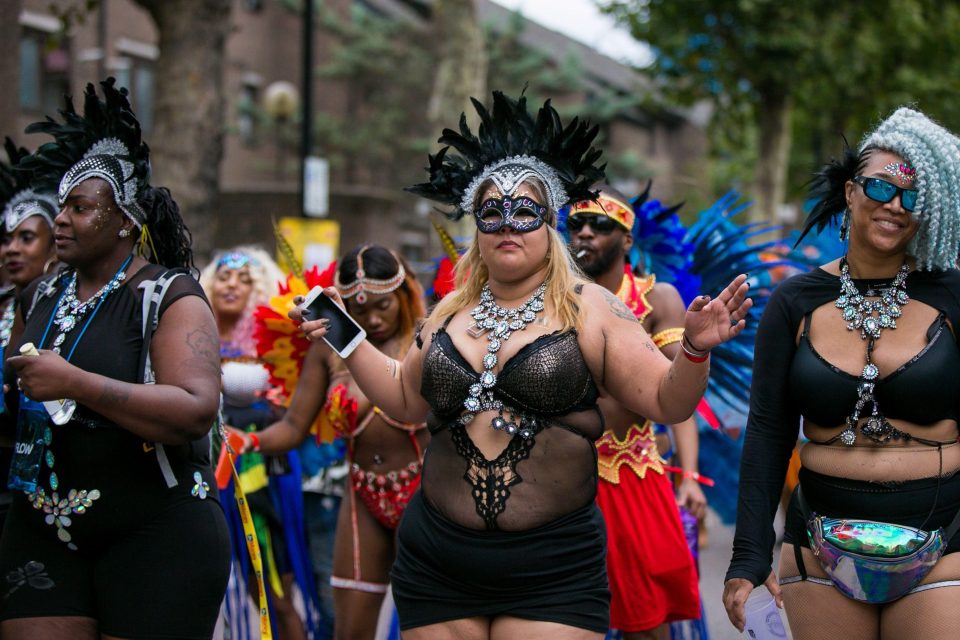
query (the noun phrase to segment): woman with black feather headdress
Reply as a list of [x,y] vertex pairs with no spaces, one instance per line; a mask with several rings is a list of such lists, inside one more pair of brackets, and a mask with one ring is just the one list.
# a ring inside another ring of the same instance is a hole
[[[473,216],[479,232],[457,267],[457,289],[437,305],[404,361],[387,357],[365,342],[345,362],[364,393],[387,413],[409,423],[427,419],[433,435],[423,465],[421,490],[411,500],[398,531],[398,556],[391,577],[403,635],[412,639],[443,637],[494,638],[601,638],[608,628],[609,594],[605,567],[603,521],[594,502],[597,478],[595,440],[604,429],[596,398],[606,392],[637,412],[671,424],[690,416],[706,384],[708,350],[741,331],[746,310],[744,276],[737,279],[715,300],[697,299],[686,316],[686,334],[702,351],[670,363],[656,348],[630,311],[614,295],[581,279],[555,227],[558,209],[570,201],[594,197],[587,187],[603,177],[599,151],[591,146],[598,130],[576,119],[565,126],[548,101],[533,118],[523,97],[516,100],[494,91],[492,111],[473,101],[482,122],[475,137],[461,118],[460,131],[445,130],[439,141],[449,146],[430,158],[430,180],[409,190],[453,207],[452,217]],[[322,338],[327,328],[322,320],[302,324],[309,339]],[[338,300],[335,288],[325,292]]]
[[[750,408],[741,461],[736,534],[723,597],[731,623],[743,630],[747,597],[761,583],[786,607],[793,637],[799,640],[834,637],[954,639],[960,618],[960,456],[958,440],[960,357],[956,335],[960,320],[960,138],[919,111],[903,106],[880,123],[854,150],[845,146],[842,157],[824,166],[814,180],[811,195],[817,200],[803,233],[839,222],[841,237],[848,242],[845,256],[783,281],[770,297],[757,330]],[[787,510],[778,572],[772,571],[773,522],[789,461],[801,425],[807,441],[800,449],[799,483]]]
[[[31,424],[43,435],[23,455],[43,453],[33,465],[15,463],[11,477],[23,491],[16,496],[0,544],[0,573],[11,587],[0,602],[0,633],[4,638],[211,637],[229,573],[229,538],[210,463],[208,434],[218,412],[220,377],[217,328],[198,282],[175,269],[191,266],[189,235],[167,190],[149,185],[149,152],[124,90],[109,79],[101,84],[102,100],[90,84],[85,91],[82,115],[68,98],[59,122],[52,118],[27,128],[55,138],[19,164],[39,179],[59,179],[59,211],[53,222],[57,257],[69,268],[24,290],[19,315],[22,327],[10,339],[25,354],[7,359],[8,384],[20,389],[18,434]],[[50,421],[36,403],[66,398],[63,410]],[[170,286],[148,297],[139,289],[163,281]]]

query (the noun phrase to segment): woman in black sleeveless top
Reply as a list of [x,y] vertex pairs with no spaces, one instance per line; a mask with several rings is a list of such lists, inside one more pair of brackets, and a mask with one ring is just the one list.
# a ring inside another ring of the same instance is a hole
[[138,285],[161,278],[172,267],[192,267],[189,234],[168,191],[148,185],[148,152],[123,90],[115,90],[112,79],[102,83],[103,102],[88,85],[82,118],[68,102],[63,125],[51,119],[32,128],[55,137],[35,155],[35,169],[62,177],[58,194],[61,208],[53,223],[57,257],[69,267],[56,278],[27,289],[21,301],[23,328],[12,336],[11,346],[32,342],[41,352],[9,358],[6,367],[16,375],[6,382],[34,402],[67,398],[77,404],[69,422],[53,424],[41,410],[44,451],[34,488],[17,494],[0,545],[0,573],[7,587],[0,597],[0,634],[4,638],[210,638],[229,572],[229,538],[210,463],[208,431],[215,422],[219,403],[219,364],[217,331],[210,308],[197,282],[187,273],[175,278],[160,303],[149,353],[156,384],[144,384],[143,297]]
[[[748,306],[743,275],[713,300],[699,298],[687,312],[688,352],[672,363],[663,357],[623,302],[599,286],[583,283],[555,227],[557,210],[570,200],[596,197],[587,190],[603,173],[593,165],[601,154],[589,147],[597,132],[577,120],[564,129],[556,112],[546,103],[534,121],[522,98],[517,102],[495,91],[492,114],[476,102],[483,122],[477,139],[461,124],[462,135],[447,130],[440,141],[456,148],[462,155],[445,159],[446,150],[431,158],[431,182],[412,188],[414,192],[458,207],[454,215],[473,214],[479,233],[458,266],[458,288],[438,305],[420,332],[420,340],[402,362],[387,357],[365,342],[345,361],[364,392],[389,414],[411,422],[427,419],[433,435],[424,459],[422,489],[411,502],[398,531],[399,551],[391,578],[404,637],[518,638],[522,637],[601,638],[608,626],[609,595],[605,570],[603,521],[594,503],[597,462],[593,442],[604,430],[596,400],[604,392],[639,413],[670,424],[690,416],[706,384],[709,349],[741,331]],[[303,323],[307,336],[318,340],[325,332],[323,321]]]

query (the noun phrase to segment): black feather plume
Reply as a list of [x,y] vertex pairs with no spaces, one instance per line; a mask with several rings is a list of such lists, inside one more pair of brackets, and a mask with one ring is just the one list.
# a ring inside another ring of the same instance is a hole
[[797,245],[814,228],[820,232],[833,223],[834,219],[846,209],[845,183],[857,176],[859,157],[844,138],[844,147],[839,159],[835,158],[821,168],[810,182],[809,198],[816,202],[808,216],[804,227],[797,241]]
[[0,212],[18,195],[30,189],[33,193],[48,192],[52,195],[56,189],[55,183],[38,179],[32,172],[23,167],[31,155],[26,148],[18,147],[11,138],[6,137],[4,141],[4,147],[9,163],[0,161]]
[[[528,110],[526,97],[514,99],[494,90],[490,109],[474,98],[470,98],[481,121],[475,136],[468,126],[465,114],[461,115],[458,130],[445,129],[437,142],[446,146],[437,153],[429,156],[429,181],[408,187],[407,191],[454,207],[447,215],[454,220],[468,213],[459,207],[465,192],[474,178],[487,166],[511,156],[532,156],[549,165],[558,175],[570,202],[596,198],[598,194],[588,187],[605,179],[604,166],[596,166],[603,152],[591,146],[600,128],[575,118],[564,128],[558,113],[547,100],[534,118]],[[451,147],[456,153],[449,153]]]
[[146,187],[150,176],[149,147],[142,141],[140,125],[130,106],[127,89],[115,87],[115,79],[111,77],[99,83],[103,99],[99,98],[93,84],[87,84],[83,98],[83,112],[81,116],[75,109],[72,98],[66,95],[64,108],[59,110],[62,123],[49,116],[44,121],[33,123],[26,128],[26,133],[42,133],[52,136],[55,140],[41,146],[36,153],[24,160],[22,167],[33,174],[35,178],[57,184],[70,167],[79,162],[94,144],[108,138],[115,138],[124,144],[130,154],[126,159],[134,164],[134,175],[141,190]]

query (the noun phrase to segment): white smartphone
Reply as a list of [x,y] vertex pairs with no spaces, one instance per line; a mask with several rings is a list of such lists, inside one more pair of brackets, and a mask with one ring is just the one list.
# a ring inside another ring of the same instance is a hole
[[342,358],[347,358],[366,337],[364,329],[343,309],[329,297],[323,294],[323,287],[317,285],[307,295],[302,305],[304,320],[316,320],[322,318],[329,320],[329,327],[322,339]]

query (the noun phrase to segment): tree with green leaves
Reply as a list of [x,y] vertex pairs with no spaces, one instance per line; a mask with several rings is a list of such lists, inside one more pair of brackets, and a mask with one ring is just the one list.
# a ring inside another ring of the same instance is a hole
[[[821,0],[799,3],[776,0],[718,0],[708,4],[693,0],[631,0],[602,2],[603,9],[626,23],[636,37],[649,43],[657,55],[651,70],[668,98],[689,104],[706,98],[712,100],[718,108],[719,125],[738,124],[736,116],[748,111],[758,129],[755,178],[757,203],[751,210],[764,217],[771,217],[785,200],[787,168],[791,142],[791,118],[795,103],[795,79],[798,61],[808,58],[818,45],[816,37]],[[733,117],[725,123],[726,115]]]
[[322,78],[341,81],[346,95],[346,107],[342,113],[316,112],[314,133],[318,147],[337,169],[343,171],[347,183],[376,185],[393,191],[413,182],[422,172],[423,158],[429,147],[429,126],[425,116],[433,85],[435,65],[426,27],[415,22],[378,15],[356,2],[344,18],[322,7],[318,14],[325,36],[336,39],[340,45],[333,48],[331,60],[317,69],[317,75]]
[[193,235],[195,252],[202,257],[214,249],[219,198],[219,171],[223,153],[223,127],[224,115],[223,76],[225,44],[230,28],[231,0],[133,0],[149,13],[157,28],[159,54],[156,65],[156,117],[150,142],[154,161],[156,183],[170,188]]
[[707,98],[717,107],[712,133],[715,156],[720,157],[717,179],[735,182],[749,173],[753,176],[757,206],[751,208],[758,215],[771,219],[787,196],[788,174],[798,196],[813,167],[839,151],[840,133],[847,133],[851,142],[899,104],[914,103],[955,130],[960,121],[960,104],[954,99],[960,86],[960,6],[931,0],[878,0],[868,3],[846,3],[817,0],[791,3],[780,0],[716,0],[706,4],[695,0],[600,0],[601,7],[628,25],[635,36],[653,46],[657,58],[648,72],[655,78],[666,101],[688,104]]

